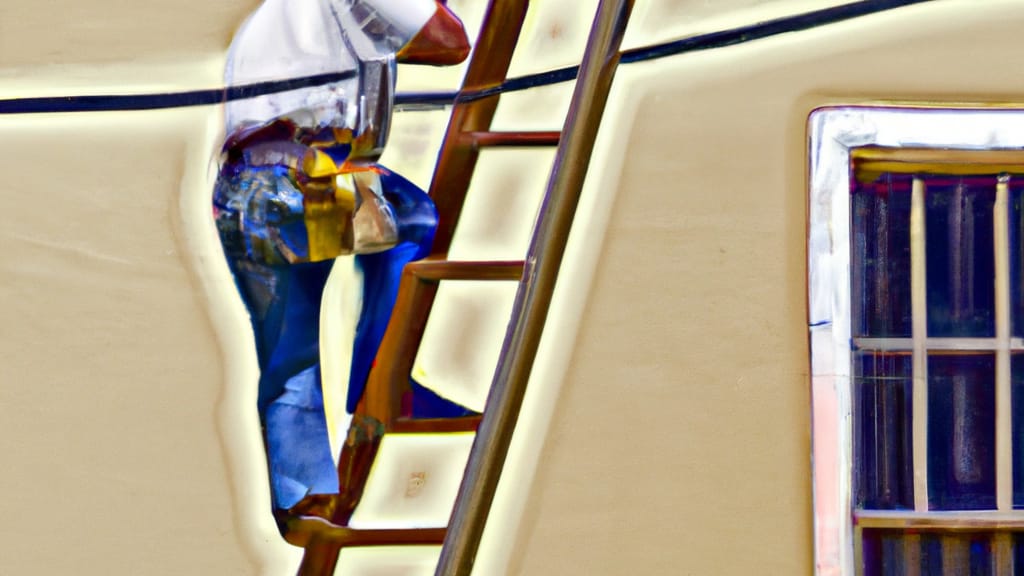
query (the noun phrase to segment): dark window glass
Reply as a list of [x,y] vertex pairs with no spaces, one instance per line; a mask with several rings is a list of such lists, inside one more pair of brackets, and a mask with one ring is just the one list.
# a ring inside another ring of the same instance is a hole
[[909,574],[920,574],[924,576],[994,576],[993,561],[992,532],[905,532],[898,530],[884,530],[870,529],[863,532],[862,549],[864,576],[905,576]]
[[871,530],[864,530],[862,544],[862,554],[864,565],[864,576],[903,576],[906,572],[904,548],[902,533],[893,531]]
[[874,182],[856,184],[853,191],[851,211],[852,225],[852,291],[851,295],[854,320],[852,330],[854,337],[910,337],[912,328],[910,296],[910,177],[886,175]]
[[932,177],[924,179],[928,189],[925,194],[927,302],[927,323],[929,336],[944,337],[991,337],[995,335],[994,314],[994,258],[992,225],[996,178],[973,178]]
[[[863,533],[862,542],[863,576],[905,576],[909,574],[919,574],[923,576],[948,576],[955,572],[943,573],[942,537],[933,533],[924,533],[916,534],[914,539],[908,539],[907,533],[897,530],[866,529]],[[912,564],[917,564],[920,569],[913,569]]]
[[854,431],[854,468],[855,472],[854,503],[858,509],[913,509],[913,482],[911,425],[912,403],[911,356],[865,352],[856,354],[854,382],[855,408]]
[[1010,287],[1011,307],[1011,328],[1013,336],[1024,337],[1024,291],[1022,287],[1024,283],[1024,249],[1022,249],[1022,240],[1024,240],[1024,186],[1024,177],[1017,177],[1010,180],[1009,233]]
[[984,534],[972,533],[974,534],[954,535],[950,537],[967,540],[966,546],[968,549],[968,563],[967,570],[960,570],[954,573],[967,573],[973,576],[988,576],[994,574],[993,565],[992,543],[990,538]]
[[1013,546],[1014,550],[1013,551],[1014,562],[1017,572],[1021,571],[1020,567],[1024,567],[1024,532],[1015,532],[1012,537]]
[[930,508],[934,510],[957,510],[996,509],[994,448],[995,442],[995,424],[994,355],[990,354],[960,355],[928,356],[928,475]]
[[[1013,508],[1024,508],[1024,355],[1014,354],[1011,358],[1011,403],[1012,425],[1013,493]],[[1019,565],[1024,567],[1024,563]]]

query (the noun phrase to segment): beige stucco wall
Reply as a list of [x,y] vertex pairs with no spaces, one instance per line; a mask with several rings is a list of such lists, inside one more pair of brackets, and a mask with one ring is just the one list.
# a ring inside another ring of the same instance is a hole
[[[804,306],[804,122],[818,104],[884,99],[1022,101],[1018,32],[1024,9],[1018,1],[943,1],[831,27],[620,70],[558,302],[557,342],[546,342],[477,574],[604,574],[808,574],[811,569],[808,389]],[[230,281],[216,264],[208,218],[209,161],[220,124],[219,110],[207,108],[158,112],[0,117],[0,348],[0,511],[0,574],[214,574],[287,573],[295,553],[272,535],[255,441],[245,391],[229,384],[252,377],[252,366],[223,360],[249,343],[222,337],[244,323],[239,304],[210,304]],[[215,86],[231,31],[256,2],[96,2],[48,4],[17,1],[0,6],[0,97]],[[640,15],[631,43],[678,15],[708,2],[668,2]],[[743,8],[732,24],[805,3],[739,1],[719,6]],[[720,28],[725,16],[707,11],[701,21]]]
[[0,212],[0,442],[4,471],[0,476],[0,513],[5,519],[0,534],[0,573],[19,574],[250,574],[256,566],[244,556],[233,520],[231,489],[216,418],[224,373],[217,342],[199,290],[189,271],[187,251],[177,232],[183,169],[202,118],[194,110],[153,113],[140,118],[104,114],[38,118],[0,118],[0,195],[5,209]]
[[[523,575],[592,574],[796,575],[813,573],[810,465],[810,402],[806,322],[805,208],[806,118],[816,106],[877,100],[937,100],[949,102],[1020,102],[1024,93],[1018,30],[1024,17],[1020,2],[947,2],[915,7],[811,31],[620,70],[610,110],[626,118],[608,117],[595,160],[613,164],[588,180],[588,192],[610,207],[590,292],[549,428],[538,457],[541,464],[526,498],[526,510],[511,558],[510,573]],[[535,389],[559,384],[535,379]]]

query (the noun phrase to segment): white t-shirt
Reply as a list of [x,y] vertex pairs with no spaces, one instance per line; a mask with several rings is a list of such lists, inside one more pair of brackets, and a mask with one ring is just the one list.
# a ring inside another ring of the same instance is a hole
[[353,78],[338,82],[228,102],[226,106],[226,126],[228,135],[244,125],[261,124],[287,116],[303,128],[350,128],[358,134],[367,129],[381,131],[385,137],[394,91],[394,54],[418,32],[436,11],[435,0],[267,0],[248,18],[236,35],[229,50],[225,74],[226,85],[232,86],[342,72],[354,72]]

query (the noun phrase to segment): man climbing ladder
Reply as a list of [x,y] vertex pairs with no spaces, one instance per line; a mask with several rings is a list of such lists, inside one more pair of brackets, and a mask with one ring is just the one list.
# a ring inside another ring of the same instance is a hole
[[406,263],[428,254],[436,225],[436,211],[424,191],[376,163],[386,141],[395,84],[395,61],[440,65],[460,63],[468,53],[468,42],[460,21],[436,0],[266,0],[240,29],[231,46],[225,77],[229,86],[279,79],[322,75],[332,80],[326,84],[229,102],[226,106],[226,139],[214,195],[214,214],[226,257],[252,321],[261,375],[257,403],[266,448],[273,506],[277,511],[330,518],[339,483],[328,439],[321,387],[319,337],[320,300],[335,257],[355,253],[364,275],[363,286],[345,287],[362,293],[362,316],[357,326],[348,407],[353,412],[393,306],[399,276]]

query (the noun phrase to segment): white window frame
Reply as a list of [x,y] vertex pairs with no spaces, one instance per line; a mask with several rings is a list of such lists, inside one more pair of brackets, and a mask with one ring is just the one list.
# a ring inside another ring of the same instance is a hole
[[[811,355],[813,483],[815,523],[815,573],[819,576],[852,576],[858,573],[851,497],[852,451],[850,251],[850,155],[853,148],[868,146],[969,150],[1024,149],[1024,110],[1003,108],[961,108],[853,106],[816,109],[809,118],[810,146],[808,256],[809,323]],[[996,463],[998,510],[971,512],[929,512],[927,501],[926,447],[927,395],[925,367],[927,349],[937,347],[925,335],[924,297],[912,297],[914,336],[910,341],[914,358],[914,407],[913,422],[915,511],[873,512],[860,523],[893,528],[940,526],[968,523],[982,530],[1024,525],[1024,511],[1012,511],[1012,463],[1010,451],[1009,352],[1022,344],[1010,341],[1006,248],[997,257],[997,333],[994,344],[983,347],[996,353],[997,434]],[[923,265],[912,266],[912,292],[925,292]],[[1011,542],[1008,537],[994,540],[994,553],[1009,559]],[[921,218],[924,190],[917,180],[912,201],[920,204],[912,212]],[[920,251],[911,261],[923,262],[924,239],[914,240],[912,230],[911,251]],[[1006,217],[994,229],[996,243],[1006,244]],[[996,212],[1006,213],[1006,186],[999,187]],[[945,343],[960,349],[969,339],[956,338]],[[921,234],[924,224],[911,224]]]

